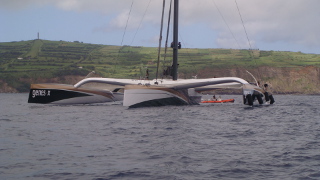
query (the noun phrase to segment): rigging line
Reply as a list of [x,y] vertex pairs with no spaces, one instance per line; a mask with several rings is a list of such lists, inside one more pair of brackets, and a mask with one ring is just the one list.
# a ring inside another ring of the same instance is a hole
[[[234,35],[234,34],[231,30],[227,22],[221,12],[219,8],[215,2],[214,0],[211,1],[213,2],[221,17],[228,28],[229,32],[232,34],[233,38],[237,44],[239,49],[241,49],[241,47],[238,42]],[[237,68],[240,68],[238,67],[240,66],[236,65]],[[239,7],[238,10],[239,12]]]
[[143,20],[149,7],[151,0],[149,0],[149,2],[144,13],[142,18],[137,29],[135,33],[132,41],[130,45],[132,45],[134,41],[138,31],[139,30]]
[[244,29],[246,35],[250,48],[251,50],[252,48],[248,35],[243,21],[239,8],[237,3],[236,0],[235,1],[239,15]]
[[160,58],[161,45],[162,39],[163,21],[164,14],[165,4],[165,0],[163,0],[163,7],[162,11],[161,24],[160,33],[159,40],[158,55],[157,67],[156,72],[156,82],[154,83],[157,83],[158,75],[159,68]]
[[[212,1],[219,13],[222,19],[226,25],[230,33],[232,34],[233,38],[237,44],[239,49],[241,49],[241,47],[238,42],[237,39],[236,39],[234,34],[231,30],[226,20],[223,15],[218,6],[215,2],[214,0],[212,0]],[[220,65],[214,65],[217,66],[219,68],[221,68]],[[234,65],[238,68],[239,68],[238,65]]]
[[[253,50],[249,39],[248,34],[245,27],[240,11],[239,7],[238,6],[237,1],[235,0],[235,4],[236,4],[239,15],[244,29],[248,42],[250,47],[249,52],[251,52],[252,59],[253,59],[257,67],[257,63],[255,58],[254,57]],[[258,72],[259,79],[261,79],[262,76],[261,75],[259,69]]]
[[224,17],[221,12],[214,0],[211,1],[214,3],[214,4],[219,13],[222,18],[228,29],[232,35],[237,44],[239,49],[241,49],[241,47],[238,42],[230,28]]
[[[171,12],[172,4],[172,0],[170,2],[169,10],[168,21],[167,28],[167,32],[165,46],[164,58],[163,63],[163,71],[165,68],[165,64],[167,52],[168,45],[168,41],[170,28]],[[163,79],[163,76],[162,77]]]
[[120,54],[121,48],[122,50],[121,46],[122,46],[126,31],[129,20],[133,5],[134,1],[135,0],[132,0],[131,6],[130,9],[127,20],[126,24],[122,38],[119,50],[117,55],[116,60],[114,71],[115,74],[115,72],[117,67],[118,61]]
[[132,0],[131,6],[130,9],[127,20],[126,24],[122,38],[121,45],[122,46],[125,35],[129,20],[133,5],[134,1],[135,0]]

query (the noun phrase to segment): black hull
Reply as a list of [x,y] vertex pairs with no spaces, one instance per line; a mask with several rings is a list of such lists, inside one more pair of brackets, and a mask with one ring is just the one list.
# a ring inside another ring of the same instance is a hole
[[28,103],[35,103],[46,104],[56,102],[63,100],[74,98],[82,97],[86,96],[90,96],[89,94],[73,91],[64,90],[50,89],[30,89],[28,101]]
[[57,84],[32,84],[30,90],[29,94],[28,103],[51,104],[80,104],[99,103],[115,101],[115,97],[114,97],[112,92],[105,90],[94,89],[84,88],[76,88],[71,85]]

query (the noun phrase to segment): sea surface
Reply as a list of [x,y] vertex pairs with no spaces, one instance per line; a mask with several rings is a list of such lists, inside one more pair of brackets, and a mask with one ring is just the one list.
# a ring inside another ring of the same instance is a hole
[[31,104],[27,103],[28,94],[0,94],[0,180],[77,179],[92,180],[123,179],[146,180],[163,179],[167,180],[238,179],[250,179],[259,180],[264,179],[287,180],[298,179],[305,180],[320,179],[320,96],[275,95],[275,104],[249,107],[242,104],[242,97],[238,95],[221,96],[223,99],[230,98],[235,98],[235,103],[227,104],[211,104],[188,106],[173,106],[130,109],[124,107],[119,103],[111,103],[88,105],[72,105],[62,106]]

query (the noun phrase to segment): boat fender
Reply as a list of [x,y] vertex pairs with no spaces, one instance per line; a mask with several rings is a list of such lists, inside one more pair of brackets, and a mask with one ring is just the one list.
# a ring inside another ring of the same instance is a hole
[[271,95],[269,96],[270,100],[270,104],[273,104],[275,102],[273,96]]
[[252,101],[254,102],[256,98],[256,95],[254,94],[252,94]]
[[246,104],[246,98],[244,94],[243,97],[243,104]]
[[259,103],[259,104],[263,104],[263,102],[261,94],[257,95],[256,94],[257,99]]
[[268,92],[266,92],[264,93],[265,97],[265,100],[267,101],[271,100],[269,98]]
[[253,101],[252,96],[253,95],[250,94],[246,95],[246,98],[248,102],[248,105],[252,106],[253,105]]

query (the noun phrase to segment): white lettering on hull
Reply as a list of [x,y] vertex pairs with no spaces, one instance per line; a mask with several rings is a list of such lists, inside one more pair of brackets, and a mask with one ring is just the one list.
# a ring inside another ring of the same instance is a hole
[[33,90],[32,93],[32,97],[35,98],[37,96],[50,96],[50,90]]

